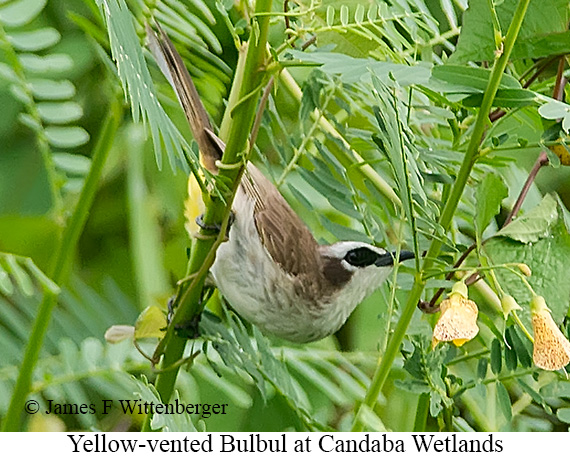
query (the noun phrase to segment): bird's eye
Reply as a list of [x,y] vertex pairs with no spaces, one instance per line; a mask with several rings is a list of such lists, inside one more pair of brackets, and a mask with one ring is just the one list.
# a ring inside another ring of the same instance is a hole
[[378,253],[369,249],[365,247],[361,247],[348,251],[344,258],[345,261],[354,266],[359,267],[365,267],[374,264],[378,258]]

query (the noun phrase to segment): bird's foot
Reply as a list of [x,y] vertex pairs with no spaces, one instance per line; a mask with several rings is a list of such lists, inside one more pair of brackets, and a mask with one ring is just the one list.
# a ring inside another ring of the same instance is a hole
[[[196,224],[203,230],[211,234],[218,235],[222,229],[222,225],[218,224],[205,224],[203,220],[203,213],[196,218]],[[235,219],[235,215],[232,210],[229,215],[227,227],[227,231],[226,235],[229,235],[229,231]]]
[[204,214],[200,214],[195,220],[197,225],[203,230],[209,232],[211,232],[217,234],[221,231],[221,225],[217,224],[205,224],[203,220]]
[[199,325],[201,314],[196,314],[191,320],[184,323],[179,324],[175,325],[174,329],[178,337],[186,339],[197,339],[200,335],[199,329]]

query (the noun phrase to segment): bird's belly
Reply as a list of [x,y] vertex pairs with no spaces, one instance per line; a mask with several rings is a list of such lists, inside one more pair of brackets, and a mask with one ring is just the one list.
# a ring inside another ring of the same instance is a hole
[[337,330],[346,320],[347,314],[339,307],[322,304],[318,306],[303,295],[298,279],[286,274],[272,259],[259,240],[255,227],[251,227],[237,216],[230,230],[229,239],[220,246],[217,252],[215,262],[211,270],[217,287],[235,311],[247,320],[260,328],[262,332],[271,334],[295,342],[306,342],[321,339]]
[[268,332],[286,339],[300,342],[321,338],[326,335],[317,334],[316,331],[322,328],[318,323],[320,313],[310,312],[310,306],[306,299],[298,294],[294,286],[293,279],[279,270],[276,265],[272,263],[254,248],[242,253],[241,246],[233,246],[230,240],[222,245],[218,250],[216,261],[212,269],[215,282],[222,294],[229,303],[241,316],[261,329],[264,333]]

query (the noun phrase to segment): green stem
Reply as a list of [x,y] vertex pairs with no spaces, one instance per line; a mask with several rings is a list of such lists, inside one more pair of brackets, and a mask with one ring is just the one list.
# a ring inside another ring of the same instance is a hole
[[[203,220],[205,225],[222,225],[220,237],[224,234],[232,201],[243,170],[248,147],[249,134],[255,117],[257,104],[261,91],[266,55],[266,47],[270,16],[260,14],[271,10],[271,0],[257,0],[251,35],[247,50],[242,78],[238,76],[234,81],[234,85],[238,84],[239,90],[235,105],[228,106],[231,121],[223,127],[227,133],[226,146],[221,162],[230,167],[220,167],[219,173],[215,181],[219,192],[212,192],[206,204]],[[188,275],[194,279],[178,291],[179,300],[176,312],[165,336],[164,356],[161,367],[164,371],[157,376],[156,387],[163,402],[167,403],[172,395],[179,368],[168,369],[176,364],[183,356],[187,339],[176,334],[174,329],[177,325],[190,322],[202,311],[201,294],[206,274],[214,259],[215,250],[222,239],[209,237],[199,237],[195,239],[188,267]],[[150,416],[144,425],[142,430],[150,430]],[[224,200],[216,196],[222,193]],[[242,166],[232,166],[241,162]]]
[[[478,152],[488,119],[488,115],[521,26],[530,0],[519,0],[510,26],[505,39],[503,52],[498,58],[494,66],[479,110],[471,139],[457,177],[441,214],[439,222],[444,231],[448,231],[472,169],[478,157]],[[415,278],[414,283],[395,330],[384,355],[380,359],[363,403],[372,410],[375,406],[378,396],[387,378],[407,330],[415,309],[425,287],[425,279],[418,273]],[[439,238],[434,238],[431,243],[422,266],[423,271],[429,270],[433,265],[440,251],[443,241]],[[352,431],[362,431],[364,427],[359,416],[362,405],[356,413]]]
[[[78,241],[85,224],[97,190],[101,174],[122,116],[122,106],[117,101],[110,109],[105,120],[93,153],[91,166],[75,209],[68,224],[65,228],[60,243],[55,251],[54,261],[48,274],[53,281],[59,285],[65,282]],[[21,424],[21,420],[25,402],[30,392],[33,372],[39,356],[51,318],[52,312],[57,302],[57,295],[51,292],[46,291],[37,312],[26,348],[8,410],[3,423],[3,431],[19,431]]]

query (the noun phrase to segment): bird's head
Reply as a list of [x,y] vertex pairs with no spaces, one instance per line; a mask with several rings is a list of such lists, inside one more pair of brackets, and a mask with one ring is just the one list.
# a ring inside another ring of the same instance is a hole
[[388,276],[395,262],[414,258],[414,253],[409,251],[400,251],[399,259],[396,258],[396,253],[391,253],[383,249],[366,243],[353,241],[342,241],[328,246],[322,246],[320,250],[323,262],[323,275],[330,287],[346,296],[352,296],[358,303],[380,286]]

